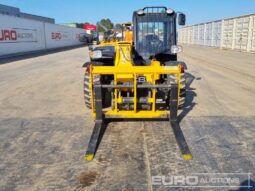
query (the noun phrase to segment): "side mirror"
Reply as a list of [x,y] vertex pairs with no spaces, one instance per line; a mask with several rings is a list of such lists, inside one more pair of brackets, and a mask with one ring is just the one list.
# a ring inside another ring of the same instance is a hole
[[181,12],[178,16],[178,24],[182,26],[184,26],[186,22],[186,15],[182,13]]

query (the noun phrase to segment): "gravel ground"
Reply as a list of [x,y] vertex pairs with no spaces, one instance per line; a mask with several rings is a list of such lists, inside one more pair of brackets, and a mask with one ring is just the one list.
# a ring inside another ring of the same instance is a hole
[[[184,108],[179,114],[183,131],[194,157],[193,161],[183,161],[181,156],[172,131],[167,121],[123,121],[111,122],[107,128],[94,160],[89,162],[83,158],[92,130],[94,123],[89,111],[85,108],[83,98],[83,70],[81,66],[88,58],[88,48],[80,48],[36,57],[17,60],[0,66],[0,191],[7,191],[62,190],[101,191],[107,190],[116,191],[188,190],[206,190],[203,188],[171,188],[161,185],[153,185],[151,176],[188,175],[195,173],[251,173],[251,184],[254,184],[255,176],[255,115],[254,111],[255,105],[253,100],[255,92],[255,55],[196,46],[184,46],[184,53],[180,54],[180,59],[186,62],[188,66],[187,74],[189,86],[187,94],[188,98]],[[237,188],[205,188],[208,190],[242,190]],[[242,181],[247,182],[247,178],[242,177]]]

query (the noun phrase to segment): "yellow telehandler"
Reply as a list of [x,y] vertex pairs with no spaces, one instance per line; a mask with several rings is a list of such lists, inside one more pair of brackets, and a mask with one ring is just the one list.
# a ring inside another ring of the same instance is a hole
[[106,119],[117,118],[147,119],[160,118],[169,118],[173,130],[178,144],[184,159],[187,160],[193,159],[178,122],[177,116],[178,108],[182,107],[184,103],[186,95],[185,63],[177,60],[177,53],[181,52],[182,48],[177,45],[176,21],[178,16],[178,25],[185,25],[186,18],[184,14],[165,7],[146,7],[133,13],[132,36],[127,39],[122,34],[123,40],[116,40],[113,38],[108,38],[90,51],[91,61],[85,63],[84,94],[86,106],[90,109],[95,120],[95,124],[85,157],[88,160],[92,160],[96,152],[102,132],[104,128]]

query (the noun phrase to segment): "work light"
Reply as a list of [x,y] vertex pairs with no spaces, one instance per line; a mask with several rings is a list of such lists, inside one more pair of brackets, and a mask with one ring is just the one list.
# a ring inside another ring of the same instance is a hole
[[182,47],[177,45],[172,45],[171,48],[171,53],[176,54],[182,52]]
[[137,13],[139,16],[144,15],[144,11],[141,9],[137,11]]
[[102,58],[102,51],[98,50],[94,50],[96,51],[93,51],[91,55],[92,59],[97,59]]
[[167,15],[168,14],[171,14],[175,11],[173,10],[169,8],[169,9],[166,10]]

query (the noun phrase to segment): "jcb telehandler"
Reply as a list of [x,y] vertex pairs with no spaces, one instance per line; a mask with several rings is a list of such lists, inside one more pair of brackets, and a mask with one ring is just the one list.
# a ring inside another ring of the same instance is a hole
[[177,46],[177,39],[176,24],[177,16],[179,25],[185,25],[185,15],[165,7],[146,7],[142,9],[134,12],[133,17],[132,41],[118,41],[113,38],[100,44],[90,52],[91,62],[85,63],[86,70],[85,72],[84,89],[86,106],[91,109],[93,117],[95,118],[95,124],[85,157],[88,160],[92,160],[96,152],[106,119],[111,118],[137,118],[141,119],[164,118],[169,118],[179,147],[185,160],[190,160],[192,156],[179,125],[177,117],[178,108],[184,104],[186,93],[184,68],[186,68],[186,64],[177,60],[177,53],[182,51],[180,46]]

